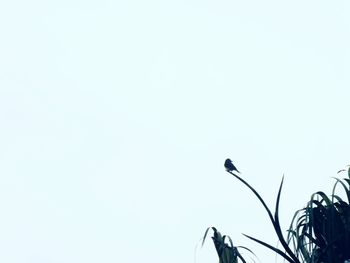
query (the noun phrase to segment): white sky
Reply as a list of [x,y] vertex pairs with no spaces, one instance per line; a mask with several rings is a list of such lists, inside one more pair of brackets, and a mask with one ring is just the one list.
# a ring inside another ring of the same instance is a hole
[[[236,245],[249,246],[264,263],[275,259],[274,254],[243,237],[243,232],[276,244],[276,237],[260,204],[248,190],[224,171],[223,164],[225,158],[230,157],[244,176],[263,196],[272,208],[281,177],[285,173],[285,183],[281,203],[281,216],[284,230],[288,228],[293,213],[307,202],[310,195],[318,189],[330,193],[336,171],[349,163],[350,131],[349,113],[350,83],[350,9],[347,1],[135,1],[5,1],[0,4],[0,211],[0,262],[19,263],[165,262],[169,263],[194,262],[194,248],[208,226],[215,226],[223,233],[231,236]],[[198,253],[198,263],[218,262],[211,240]]]

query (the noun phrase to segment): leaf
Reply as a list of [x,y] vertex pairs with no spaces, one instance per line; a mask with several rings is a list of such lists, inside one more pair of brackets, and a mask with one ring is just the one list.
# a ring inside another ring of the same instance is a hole
[[348,200],[349,204],[350,202],[350,189],[345,185],[346,184],[339,179],[334,177],[332,178],[336,179],[336,183],[334,185],[332,193],[334,195],[337,184],[340,183],[343,187],[346,193]]
[[[283,178],[282,178],[276,203],[276,207],[275,218],[273,217],[271,212],[265,202],[262,198],[252,186],[251,186],[244,180],[239,176],[229,171],[228,172],[234,176],[242,182],[252,191],[262,204],[267,212],[270,218],[271,222],[280,241],[282,245],[289,255],[293,258],[294,262],[300,263],[298,259],[293,253],[289,247],[283,236],[278,219],[278,208],[279,200],[283,183]],[[276,212],[277,214],[277,222],[276,219]]]
[[243,234],[243,235],[252,240],[272,250],[284,258],[289,262],[291,263],[295,263],[296,262],[292,260],[294,259],[292,259],[286,254],[282,251],[277,248],[273,247],[273,246],[262,241],[245,234]]

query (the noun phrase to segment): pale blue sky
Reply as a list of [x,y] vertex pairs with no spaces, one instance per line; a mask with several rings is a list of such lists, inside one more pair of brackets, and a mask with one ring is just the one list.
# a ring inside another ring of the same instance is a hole
[[[276,244],[276,239],[267,217],[256,199],[240,184],[223,170],[224,159],[230,157],[247,180],[273,205],[280,179],[285,173],[285,185],[281,202],[281,218],[286,230],[294,212],[305,204],[315,190],[330,191],[336,171],[349,163],[350,33],[349,3],[342,1],[75,1],[8,1],[0,4],[0,148],[0,261],[9,263],[144,262],[193,262],[195,246],[207,227],[215,226],[222,232],[230,235],[236,244],[248,246],[256,252],[262,262],[274,261],[274,255],[243,237],[242,232]],[[217,262],[213,245],[209,242],[198,253],[198,263]]]

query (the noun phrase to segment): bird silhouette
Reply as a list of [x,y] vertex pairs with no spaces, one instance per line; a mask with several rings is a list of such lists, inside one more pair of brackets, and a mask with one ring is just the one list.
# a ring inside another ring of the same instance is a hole
[[236,172],[240,173],[233,163],[232,163],[231,159],[226,159],[225,163],[224,164],[225,169],[226,167],[226,171],[230,172],[233,171],[238,171]]

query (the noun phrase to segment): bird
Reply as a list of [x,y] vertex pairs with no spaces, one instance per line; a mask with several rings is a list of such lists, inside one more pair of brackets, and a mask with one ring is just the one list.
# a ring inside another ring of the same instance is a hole
[[225,170],[229,172],[234,171],[238,171],[236,172],[240,173],[233,163],[232,164],[231,158],[230,160],[229,158],[225,160],[224,167],[227,169]]

